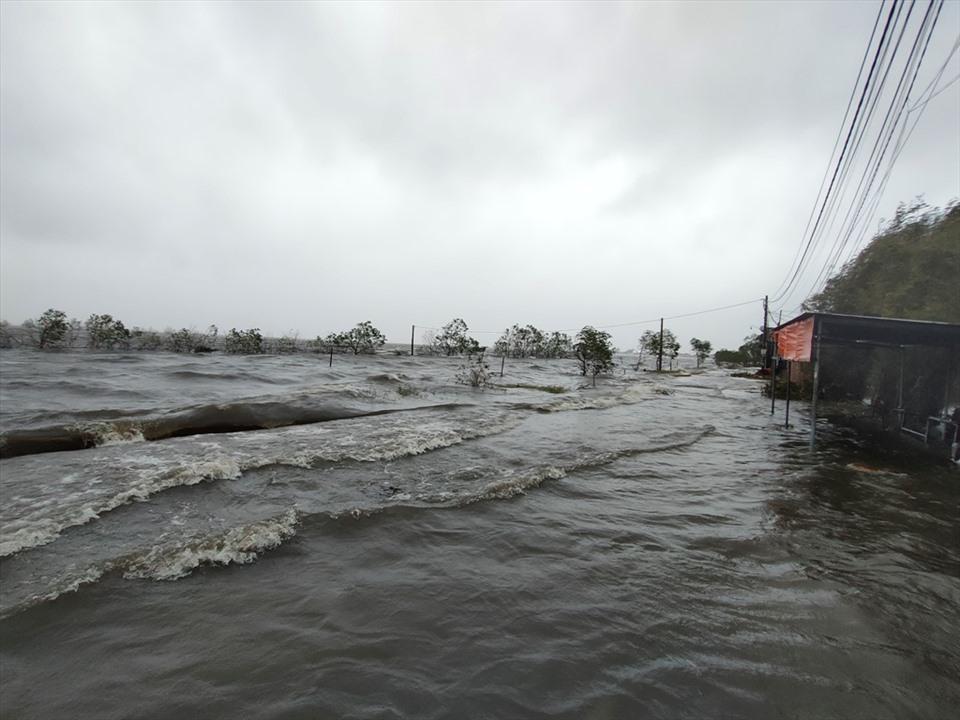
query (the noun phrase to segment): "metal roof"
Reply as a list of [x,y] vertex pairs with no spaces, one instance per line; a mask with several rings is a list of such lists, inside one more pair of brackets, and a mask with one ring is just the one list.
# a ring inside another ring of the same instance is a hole
[[852,344],[890,346],[915,346],[954,347],[960,351],[960,324],[933,321],[813,312],[805,312],[773,329],[779,330],[814,317],[815,325],[814,335],[823,344]]

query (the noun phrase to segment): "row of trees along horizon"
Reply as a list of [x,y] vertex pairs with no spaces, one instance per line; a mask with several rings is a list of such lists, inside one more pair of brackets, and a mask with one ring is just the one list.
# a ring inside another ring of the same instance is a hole
[[[943,209],[932,208],[918,198],[911,203],[901,203],[893,219],[815,295],[802,305],[804,310],[960,323],[957,279],[960,274],[960,202],[954,200]],[[186,328],[162,331],[127,327],[111,315],[91,315],[85,323],[67,317],[63,310],[49,309],[37,319],[16,326],[0,320],[0,347],[30,347],[46,350],[86,347],[95,350],[163,350],[185,353],[222,351],[235,354],[314,352],[374,353],[386,343],[386,337],[367,320],[349,330],[302,342],[294,332],[279,338],[264,338],[259,329],[231,330],[223,336],[213,324],[204,332]],[[573,340],[564,332],[545,333],[532,325],[515,325],[507,329],[494,344],[491,352],[502,357],[577,358],[582,375],[608,372],[614,365],[609,333],[587,326]],[[823,384],[825,396],[863,397],[867,392],[887,393],[882,399],[891,406],[889,378],[898,373],[897,359],[883,350],[851,350],[847,348],[828,348],[824,351],[835,378]],[[481,355],[486,349],[468,335],[468,325],[457,317],[438,331],[430,330],[417,350],[417,354],[454,355]],[[907,361],[919,374],[922,391],[914,393],[932,406],[943,391],[942,376],[949,370],[951,358],[928,352],[911,354]],[[639,340],[637,369],[645,356],[666,358],[671,364],[679,355],[680,343],[671,331],[647,330]],[[765,350],[761,334],[750,334],[737,350],[720,349],[712,356],[719,365],[760,366]],[[711,343],[694,338],[690,341],[699,365],[712,353]]]
[[[160,331],[135,327],[129,328],[120,320],[108,314],[93,314],[84,323],[70,318],[61,310],[50,308],[35,320],[31,319],[16,327],[4,321],[0,322],[0,347],[30,347],[42,350],[88,349],[98,351],[166,351],[178,353],[206,353],[220,351],[230,354],[289,354],[298,352],[372,354],[384,346],[387,340],[385,335],[369,321],[360,322],[352,329],[305,341],[292,332],[279,338],[265,338],[259,328],[240,329],[232,328],[222,336],[215,324],[202,331],[190,328]],[[609,361],[600,363],[598,372],[607,372],[612,366],[612,355],[618,351],[612,346],[610,333],[587,326],[574,338],[563,332],[547,333],[532,325],[515,325],[506,329],[489,349],[469,335],[469,327],[462,318],[455,318],[438,330],[428,330],[417,350],[418,354],[449,356],[480,354],[490,350],[493,355],[508,358],[575,358],[584,355],[587,347],[591,347],[590,357],[610,353]],[[646,331],[638,341],[639,365],[644,356],[655,357],[661,356],[672,365],[679,355],[681,344],[672,331]],[[692,337],[690,345],[699,367],[712,351],[711,342]],[[736,358],[727,358],[724,362],[737,362]]]

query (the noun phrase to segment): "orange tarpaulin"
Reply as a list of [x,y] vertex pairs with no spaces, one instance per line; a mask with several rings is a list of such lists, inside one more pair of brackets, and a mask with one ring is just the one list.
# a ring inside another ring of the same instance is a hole
[[786,360],[809,362],[811,358],[814,323],[814,317],[790,324],[785,327],[774,332],[775,340],[779,357]]

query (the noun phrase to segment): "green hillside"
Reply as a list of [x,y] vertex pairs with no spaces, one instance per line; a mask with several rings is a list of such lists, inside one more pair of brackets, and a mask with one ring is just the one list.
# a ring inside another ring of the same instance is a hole
[[820,311],[941,321],[960,323],[960,202],[955,201],[944,210],[933,210],[920,202],[900,206],[892,222],[855,258],[846,264],[842,270],[828,281],[823,291],[808,300],[806,308]]

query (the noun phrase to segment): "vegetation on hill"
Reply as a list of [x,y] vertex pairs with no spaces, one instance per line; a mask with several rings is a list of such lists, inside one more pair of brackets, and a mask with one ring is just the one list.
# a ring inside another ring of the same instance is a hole
[[[805,303],[805,308],[816,311],[960,323],[960,203],[954,202],[944,210],[932,209],[919,200],[909,205],[901,204],[893,220],[862,251],[827,282],[823,290]],[[960,401],[956,360],[949,349],[925,348],[858,348],[824,347],[821,388],[825,399],[866,399],[885,424],[893,424],[899,400],[898,390],[901,358],[903,363],[905,424],[923,430],[928,416],[939,414]]]
[[944,210],[933,209],[919,200],[909,205],[901,204],[891,222],[853,259],[846,264],[838,274],[828,280],[822,292],[812,297],[804,306],[809,310],[960,323],[960,202],[955,201]]

